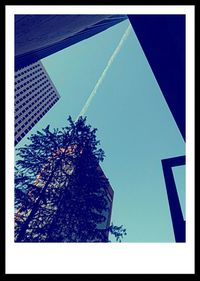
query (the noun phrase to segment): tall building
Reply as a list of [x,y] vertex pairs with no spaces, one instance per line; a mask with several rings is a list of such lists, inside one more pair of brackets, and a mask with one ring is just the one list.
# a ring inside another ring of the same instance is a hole
[[41,62],[38,61],[19,70],[15,72],[15,145],[19,143],[19,142],[33,127],[52,107],[55,103],[59,100],[60,96],[54,85]]
[[70,46],[99,33],[122,21],[127,19],[127,15],[88,15],[81,14],[83,15],[70,14],[72,15],[15,15],[15,70],[22,68],[52,54]]
[[[104,215],[106,219],[103,223],[98,225],[98,228],[105,228],[109,227],[109,226],[111,222],[112,206],[114,194],[114,192],[108,180],[107,183],[107,184],[105,188],[106,192],[106,197],[108,209],[104,212]],[[99,165],[97,169],[100,173],[103,179],[109,180],[106,177],[100,165]]]
[[186,34],[185,21],[186,23],[185,15],[129,15],[128,17],[142,48],[159,86],[164,97],[183,138],[185,141],[186,99],[185,95],[186,93],[186,75],[186,65],[185,38]]

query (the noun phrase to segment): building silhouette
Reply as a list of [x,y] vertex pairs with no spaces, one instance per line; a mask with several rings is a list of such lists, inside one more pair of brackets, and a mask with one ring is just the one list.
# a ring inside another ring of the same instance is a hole
[[104,215],[106,219],[103,223],[98,226],[100,228],[105,228],[109,227],[110,223],[111,223],[112,207],[113,199],[114,195],[114,191],[113,190],[100,165],[97,168],[98,172],[100,173],[102,178],[106,180],[107,180],[107,184],[105,189],[106,191],[106,197],[108,209],[104,212]]
[[15,72],[15,144],[16,146],[19,142],[33,127],[52,107],[55,103],[59,100],[60,96],[54,85],[41,62],[38,61],[19,70]]
[[128,18],[126,15],[94,15],[86,14],[78,15],[72,14],[70,15],[15,15],[15,71],[23,67],[24,67],[52,54],[70,46],[97,34]]

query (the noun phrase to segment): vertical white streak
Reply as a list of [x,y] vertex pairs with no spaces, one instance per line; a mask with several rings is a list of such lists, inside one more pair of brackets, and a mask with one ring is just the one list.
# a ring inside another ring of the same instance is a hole
[[86,112],[92,101],[92,100],[96,94],[99,87],[107,73],[107,72],[112,64],[115,58],[119,52],[123,44],[127,38],[131,30],[131,25],[129,25],[122,37],[120,41],[110,58],[106,66],[96,84],[86,102],[78,116],[77,115],[76,121],[77,121],[79,117],[85,115]]

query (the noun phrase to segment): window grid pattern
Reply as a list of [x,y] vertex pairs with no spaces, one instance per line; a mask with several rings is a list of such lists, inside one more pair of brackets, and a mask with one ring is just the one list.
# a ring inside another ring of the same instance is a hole
[[[42,80],[46,80],[47,82],[47,78],[46,76],[41,74],[37,78],[37,80],[33,79],[36,81],[34,81],[31,79],[29,83],[27,82],[26,82],[22,85],[19,87],[18,88],[18,89],[15,94],[15,98],[17,101],[19,97],[21,98],[26,92],[26,94],[32,90],[34,90],[34,86],[37,86],[39,82],[43,81],[44,84],[44,81]],[[39,78],[40,77],[42,78]],[[26,86],[27,85],[29,86]]]
[[19,113],[17,112],[22,108],[23,108],[27,105],[29,106],[24,109],[26,110],[31,106],[33,106],[38,100],[39,99],[42,97],[45,92],[50,92],[48,91],[53,90],[50,84],[48,85],[47,85],[41,88],[41,91],[33,93],[33,95],[27,99],[22,103],[22,102],[17,106],[16,107],[15,113]]
[[22,102],[23,101],[27,99],[28,98],[33,97],[35,92],[39,91],[40,92],[42,91],[42,87],[47,84],[51,85],[50,84],[47,80],[42,83],[39,80],[37,85],[37,83],[36,83],[34,88],[30,90],[31,89],[24,90],[19,93],[21,93],[19,97],[20,98],[15,98],[15,104],[16,110]]
[[23,75],[22,78],[21,78],[16,81],[15,82],[15,92],[21,88],[22,87],[28,84],[28,82],[34,81],[35,80],[43,74],[45,73],[40,71],[41,69],[41,68],[37,71],[33,72],[33,74]]
[[[42,95],[38,97],[40,99],[36,99],[34,103],[32,103],[28,106],[25,109],[25,113],[21,115],[21,116],[20,120],[18,117],[18,121],[15,121],[15,128],[24,120],[28,118],[28,116],[36,114],[33,112],[39,107],[37,106],[44,105],[42,106],[46,105],[45,100],[46,100],[50,97],[49,101],[50,100],[52,100],[55,96],[56,98],[56,95],[52,95],[52,92],[49,93],[49,91],[45,91]],[[29,107],[30,109],[28,112]],[[43,99],[40,98],[44,97],[43,98]]]
[[[49,110],[51,105],[52,106],[55,103],[53,102],[57,99],[54,97],[49,99],[48,99],[46,103],[45,103],[36,110],[33,115],[32,114],[29,118],[25,119],[25,121],[21,124],[19,124],[18,128],[15,129],[15,135],[18,135],[19,132],[23,130],[23,128],[27,129],[25,127],[30,123],[39,115],[41,116],[41,114],[40,113],[45,111],[48,107]],[[50,106],[48,106],[49,103]]]
[[31,130],[34,126],[48,111],[59,99],[58,96],[42,113],[36,118],[38,119],[33,120],[33,121],[20,135],[16,137],[15,141],[15,145]]
[[15,146],[34,126],[54,105],[58,101],[60,97],[56,89],[41,63],[42,62],[38,62],[19,70],[15,74]]

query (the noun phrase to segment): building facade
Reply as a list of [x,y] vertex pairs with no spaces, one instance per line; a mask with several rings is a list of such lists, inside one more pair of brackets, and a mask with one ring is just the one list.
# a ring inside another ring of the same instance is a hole
[[127,19],[127,15],[108,15],[110,14],[102,15],[98,14],[92,15],[82,14],[80,15],[72,14],[70,15],[15,15],[15,71],[23,67],[24,67],[52,54],[70,46],[97,34],[105,30],[122,21]]
[[55,103],[59,100],[60,96],[54,85],[41,62],[39,61],[19,70],[15,72],[15,145],[17,145],[21,140],[33,127],[52,107]]
[[111,223],[112,207],[113,202],[114,192],[111,186],[102,169],[100,165],[99,165],[97,169],[100,173],[102,177],[103,178],[107,180],[107,184],[105,188],[105,193],[107,204],[108,207],[106,211],[104,211],[104,215],[106,219],[103,223],[98,225],[98,228],[103,228],[101,229],[107,228],[109,227]]

